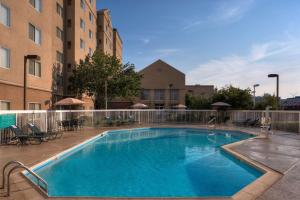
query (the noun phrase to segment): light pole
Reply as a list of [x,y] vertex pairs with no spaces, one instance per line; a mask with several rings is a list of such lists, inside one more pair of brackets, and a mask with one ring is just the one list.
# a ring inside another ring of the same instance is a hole
[[23,73],[24,77],[24,86],[23,90],[24,88],[23,95],[23,109],[26,110],[27,108],[26,104],[27,98],[27,61],[28,59],[35,60],[40,60],[40,56],[36,55],[25,55],[24,58],[24,75]]
[[257,87],[261,86],[258,84],[254,84],[253,87],[253,109],[255,109],[256,99],[256,87]]
[[279,75],[277,74],[268,74],[268,78],[276,78],[276,108],[278,111],[279,105]]

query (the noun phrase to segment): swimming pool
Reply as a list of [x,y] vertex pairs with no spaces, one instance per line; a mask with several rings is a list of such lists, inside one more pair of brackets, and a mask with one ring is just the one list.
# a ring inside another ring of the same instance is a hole
[[48,195],[54,197],[64,197],[68,196],[79,197],[199,197],[222,196],[231,196],[262,175],[263,173],[228,154],[220,146],[253,137],[248,134],[236,131],[229,131],[181,128],[145,128],[141,129],[110,131],[103,136],[98,136],[79,146],[58,156],[56,159],[52,159],[32,169],[47,182],[49,187]]

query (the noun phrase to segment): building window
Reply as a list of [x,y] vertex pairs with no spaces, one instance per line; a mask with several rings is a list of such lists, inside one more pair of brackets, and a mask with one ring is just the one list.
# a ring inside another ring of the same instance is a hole
[[177,89],[171,89],[170,92],[170,98],[171,100],[175,100],[175,101],[179,100],[179,90]]
[[63,8],[58,2],[56,5],[56,10],[58,15],[62,17],[63,17]]
[[71,49],[72,44],[71,41],[68,41],[67,44],[67,48],[70,49]]
[[89,38],[92,39],[93,39],[93,33],[90,29],[89,31]]
[[0,110],[10,110],[10,102],[8,101],[0,100]]
[[6,48],[2,47],[0,47],[0,67],[7,68],[7,69],[10,68],[10,50]]
[[67,2],[68,6],[71,6],[72,4],[72,0],[68,0]]
[[67,21],[67,25],[69,28],[72,27],[72,23],[71,19],[68,19]]
[[67,67],[67,71],[70,72],[72,71],[72,64],[68,63]]
[[41,2],[41,0],[29,0],[30,4],[38,11],[41,12],[42,7]]
[[165,99],[165,91],[162,89],[158,89],[153,92],[155,92],[154,97],[155,100],[159,100],[160,101]]
[[62,63],[63,63],[63,53],[62,53],[58,51],[56,53],[56,58],[57,62]]
[[150,100],[150,90],[144,89],[141,91],[141,100]]
[[80,19],[80,27],[84,32],[85,30],[85,23],[83,19]]
[[80,47],[81,49],[85,49],[85,43],[83,39],[80,39]]
[[38,29],[33,25],[29,23],[29,38],[35,42],[35,43],[40,45],[41,43],[41,31]]
[[92,5],[93,4],[93,0],[89,0],[90,4]]
[[41,110],[41,104],[39,103],[29,103],[28,105],[28,109],[31,110]]
[[58,38],[62,40],[63,40],[63,31],[58,27],[56,27],[56,33]]
[[90,11],[89,14],[89,19],[92,24],[94,23],[94,17],[92,13]]
[[0,22],[4,25],[8,27],[10,27],[10,9],[2,4],[0,4]]
[[85,4],[84,0],[80,0],[80,4],[81,8],[85,11]]
[[89,55],[92,56],[93,54],[93,52],[92,48],[89,48]]
[[29,68],[28,73],[35,76],[40,77],[41,77],[41,63],[35,60],[30,59],[29,62]]

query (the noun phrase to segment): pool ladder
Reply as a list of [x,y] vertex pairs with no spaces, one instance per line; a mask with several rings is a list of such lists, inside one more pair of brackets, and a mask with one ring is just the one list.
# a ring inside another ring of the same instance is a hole
[[[30,174],[37,179],[37,183],[36,183],[39,188],[47,194],[48,192],[48,185],[46,181],[44,180],[38,175],[22,163],[14,160],[7,163],[5,165],[2,170],[2,184],[0,187],[1,190],[5,190],[5,185],[7,188],[6,195],[4,196],[8,197],[10,194],[10,176],[14,170],[15,171],[17,169],[23,169],[27,171]],[[10,166],[12,166],[6,175],[5,174],[5,170]],[[5,184],[6,182],[6,178],[7,180],[7,184]],[[39,184],[42,183],[43,185]]]
[[208,129],[212,131],[212,130],[216,129],[216,117],[213,117],[212,119],[208,121],[207,126]]

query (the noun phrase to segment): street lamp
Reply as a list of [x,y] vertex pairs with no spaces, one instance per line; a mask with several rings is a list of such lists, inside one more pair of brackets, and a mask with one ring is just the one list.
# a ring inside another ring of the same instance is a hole
[[268,74],[268,78],[276,78],[276,108],[278,111],[279,105],[279,75],[277,74]]
[[253,109],[255,109],[256,99],[255,100],[256,96],[256,87],[257,87],[261,86],[258,84],[254,84],[253,87]]
[[27,61],[28,59],[33,60],[39,60],[41,59],[40,56],[36,55],[25,55],[24,58],[24,75],[23,73],[24,77],[24,86],[23,90],[24,88],[23,95],[23,106],[24,110],[26,110],[26,106],[27,90]]

